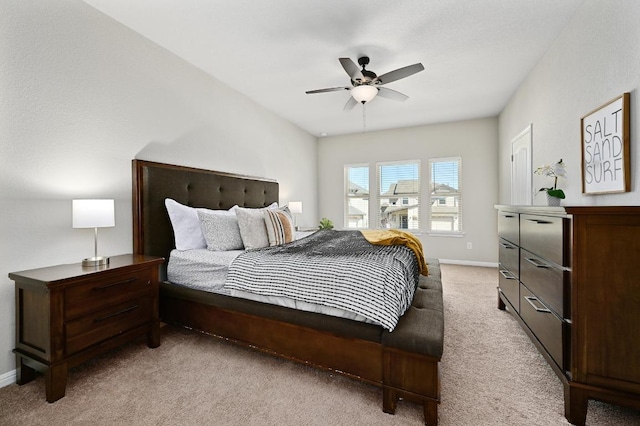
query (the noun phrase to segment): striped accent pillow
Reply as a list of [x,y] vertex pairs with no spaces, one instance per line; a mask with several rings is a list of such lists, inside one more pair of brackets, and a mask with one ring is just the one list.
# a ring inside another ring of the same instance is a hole
[[270,246],[274,246],[290,242],[295,239],[295,227],[294,227],[292,215],[286,206],[282,208],[265,210],[264,213],[265,222]]

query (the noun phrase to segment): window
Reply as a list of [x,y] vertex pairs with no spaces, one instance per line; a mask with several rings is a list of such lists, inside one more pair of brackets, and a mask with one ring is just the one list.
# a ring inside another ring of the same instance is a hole
[[[462,223],[461,157],[429,159],[428,163],[428,188],[425,192],[428,197],[421,210],[421,164],[419,160],[377,163],[375,170],[368,164],[346,165],[344,169],[345,195],[345,228],[358,229],[396,229],[419,230],[421,222],[421,211],[427,215],[426,229],[430,232],[448,234],[461,234],[463,230]],[[375,186],[372,193],[369,187],[370,173],[376,173]]]
[[369,165],[346,165],[345,170],[345,228],[369,228]]
[[405,229],[418,230],[420,225],[420,161],[411,161],[409,162],[378,163],[377,167],[378,187],[378,207],[377,228]]
[[429,231],[442,232],[462,232],[462,224],[461,183],[460,175],[461,173],[461,157],[450,158],[434,159],[429,160],[430,189],[429,218]]

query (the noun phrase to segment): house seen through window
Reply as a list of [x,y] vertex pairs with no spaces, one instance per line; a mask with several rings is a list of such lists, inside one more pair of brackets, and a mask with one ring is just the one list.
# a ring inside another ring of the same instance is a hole
[[429,159],[429,175],[430,179],[429,188],[430,193],[429,218],[429,223],[428,227],[430,231],[441,232],[461,232],[462,228],[461,179],[460,180],[461,160],[458,156],[454,158]]
[[377,168],[378,194],[378,209],[377,228],[390,229],[409,229],[418,230],[420,226],[420,162],[416,161],[397,163],[378,163]]

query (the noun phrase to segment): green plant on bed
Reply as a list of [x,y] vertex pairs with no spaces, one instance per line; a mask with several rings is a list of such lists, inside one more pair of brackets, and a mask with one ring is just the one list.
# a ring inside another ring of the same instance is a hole
[[319,224],[319,228],[320,230],[327,229],[333,229],[334,226],[333,225],[332,221],[328,219],[323,217],[320,221]]

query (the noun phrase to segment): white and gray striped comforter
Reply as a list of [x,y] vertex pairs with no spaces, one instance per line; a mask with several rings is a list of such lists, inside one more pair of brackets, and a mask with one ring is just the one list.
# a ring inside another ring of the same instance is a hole
[[419,277],[419,267],[414,253],[406,246],[382,246],[370,244],[359,231],[335,231],[324,230],[302,239],[280,246],[248,251],[238,256],[230,265],[224,289],[243,291],[263,296],[286,297],[292,299],[339,309],[361,315],[370,322],[380,325],[390,331],[394,329],[398,320],[411,304]]

